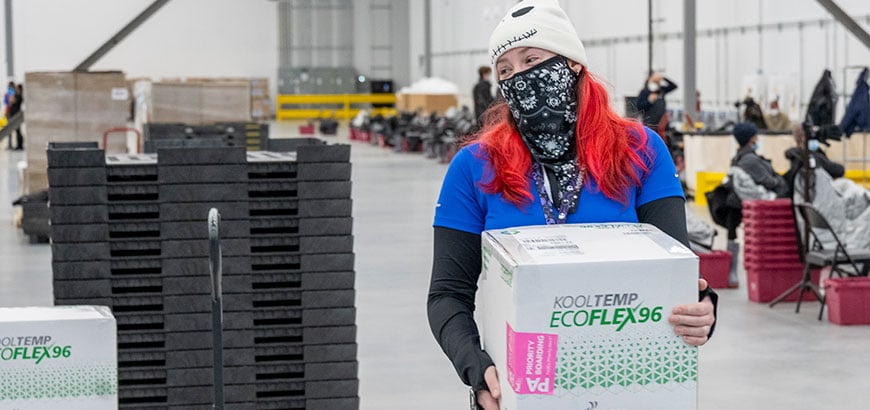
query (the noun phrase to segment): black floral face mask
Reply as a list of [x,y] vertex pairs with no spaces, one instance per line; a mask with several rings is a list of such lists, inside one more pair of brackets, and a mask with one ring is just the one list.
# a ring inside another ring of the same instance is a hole
[[579,76],[569,66],[566,57],[556,56],[510,78],[499,82],[499,87],[509,107],[518,129],[535,162],[544,166],[548,173],[553,172],[560,185],[559,196],[552,199],[567,198],[571,203],[571,212],[576,208],[576,199],[567,193],[575,191],[574,185],[580,171],[576,159],[576,149],[575,130],[577,118],[577,104],[576,83]]

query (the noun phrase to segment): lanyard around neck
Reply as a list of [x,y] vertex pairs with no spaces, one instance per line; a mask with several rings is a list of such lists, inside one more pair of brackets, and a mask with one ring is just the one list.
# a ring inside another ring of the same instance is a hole
[[545,176],[545,170],[541,164],[534,162],[532,168],[532,175],[539,194],[540,202],[542,206],[546,222],[548,225],[565,223],[571,206],[571,197],[579,201],[579,197],[583,183],[583,170],[581,169],[580,174],[572,177],[570,183],[571,190],[567,192],[562,192],[560,204],[557,208],[554,203],[554,198],[551,187],[548,180]]

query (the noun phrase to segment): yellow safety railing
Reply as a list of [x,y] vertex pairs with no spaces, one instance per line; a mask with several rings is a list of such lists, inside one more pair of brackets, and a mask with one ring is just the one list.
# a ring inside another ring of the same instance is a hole
[[696,175],[695,202],[697,205],[706,206],[707,202],[705,194],[714,190],[722,181],[726,175],[725,173],[713,172],[708,172],[698,171]]
[[[726,174],[717,172],[708,172],[698,171],[696,175],[695,204],[699,205],[706,206],[707,202],[705,194],[715,189],[722,181]],[[865,171],[859,170],[846,170],[844,177],[870,190],[870,170]]]
[[[276,100],[276,120],[282,120],[332,118],[348,120],[356,116],[361,109],[369,107],[374,104],[390,104],[394,106],[396,102],[396,96],[392,94],[323,94],[319,95],[279,95]],[[388,115],[395,114],[396,110],[392,107],[379,107],[372,110],[372,114],[379,114]]]
[[862,171],[864,170],[846,170],[844,177],[853,181],[859,185],[864,186],[864,188],[870,189],[870,170]]

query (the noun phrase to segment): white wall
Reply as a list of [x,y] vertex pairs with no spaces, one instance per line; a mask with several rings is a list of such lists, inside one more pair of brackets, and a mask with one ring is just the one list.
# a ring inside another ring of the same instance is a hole
[[[744,78],[759,72],[768,77],[791,77],[804,94],[800,101],[805,103],[824,69],[830,67],[841,91],[843,87],[843,67],[849,65],[870,65],[870,52],[837,23],[822,28],[817,25],[804,28],[802,43],[796,28],[765,32],[761,37],[753,30],[716,38],[699,38],[697,42],[697,86],[707,109],[714,105],[726,106],[742,97]],[[591,70],[608,80],[615,96],[635,95],[643,83],[647,69],[647,46],[645,42],[624,43],[607,46],[594,46],[592,40],[625,36],[647,36],[647,0],[600,1],[596,0],[559,0],[574,22],[582,39],[586,42]],[[432,0],[433,26],[433,74],[456,82],[462,90],[470,90],[476,80],[476,66],[490,63],[486,51],[490,32],[516,0]],[[697,1],[697,30],[804,20],[831,19],[830,15],[813,0],[736,0],[732,1]],[[675,39],[656,43],[654,50],[654,67],[663,70],[678,83],[682,83],[683,73],[682,40]],[[655,24],[656,33],[681,32],[683,16],[681,0],[654,0],[654,16],[662,21]],[[870,0],[837,0],[838,4],[852,16],[870,16]],[[422,34],[412,33],[412,78],[421,78],[422,70],[417,59],[422,52]],[[412,5],[412,28],[422,26],[422,6]],[[848,93],[854,86],[854,72],[845,81]],[[677,93],[672,98],[677,105],[683,94]],[[865,29],[870,30],[865,19],[858,21]],[[458,53],[448,57],[443,53]]]
[[[276,3],[265,0],[173,0],[166,5],[95,65],[91,70],[122,70],[132,77],[173,77],[216,76],[269,77],[274,95],[277,69],[277,26]],[[106,40],[150,4],[152,0],[13,0],[15,76],[20,81],[26,71],[58,71],[71,70]],[[5,56],[5,38],[0,43],[0,58],[5,59],[0,71],[6,75]],[[6,34],[0,29],[0,38]]]

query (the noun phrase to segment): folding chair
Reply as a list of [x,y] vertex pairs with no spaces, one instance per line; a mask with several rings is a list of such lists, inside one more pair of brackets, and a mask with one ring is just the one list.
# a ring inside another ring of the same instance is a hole
[[[866,268],[863,272],[857,265],[870,263],[870,249],[853,250],[848,251],[825,218],[815,209],[815,208],[807,204],[797,204],[795,213],[800,215],[806,226],[803,228],[809,231],[810,243],[805,243],[805,235],[802,235],[801,229],[797,229],[800,256],[804,265],[802,280],[787,290],[769,304],[772,307],[796,291],[800,291],[795,312],[799,312],[801,302],[805,291],[811,291],[821,303],[818,319],[821,320],[824,310],[826,297],[821,295],[818,285],[812,283],[810,271],[830,266],[832,274],[836,274],[840,277],[866,275]],[[829,233],[835,246],[826,249],[818,236],[817,230]],[[842,268],[851,267],[852,271]]]

